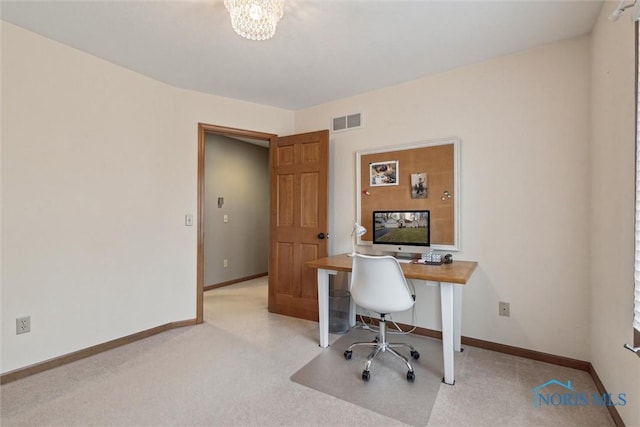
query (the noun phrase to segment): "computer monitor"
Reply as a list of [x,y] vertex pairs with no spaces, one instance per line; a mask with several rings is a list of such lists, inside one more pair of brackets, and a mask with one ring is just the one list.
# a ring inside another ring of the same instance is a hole
[[387,211],[373,211],[373,235],[372,242],[375,250],[382,252],[392,252],[399,257],[411,257],[418,254],[427,253],[430,251],[430,210],[389,210]]

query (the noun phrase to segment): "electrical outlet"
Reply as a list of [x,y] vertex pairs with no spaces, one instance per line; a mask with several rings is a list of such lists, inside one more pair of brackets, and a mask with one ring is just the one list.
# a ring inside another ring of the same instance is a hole
[[509,317],[510,315],[510,304],[507,302],[499,302],[499,310],[498,314],[501,316]]
[[223,267],[226,267],[224,268],[228,267],[228,261],[229,260],[225,259],[223,261]]
[[26,317],[17,318],[16,321],[16,334],[22,334],[30,332],[31,327],[30,326],[30,316],[26,316]]

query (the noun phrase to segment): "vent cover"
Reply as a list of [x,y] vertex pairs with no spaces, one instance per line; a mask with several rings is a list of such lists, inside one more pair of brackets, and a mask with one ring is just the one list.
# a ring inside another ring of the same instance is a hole
[[362,112],[353,114],[342,116],[332,118],[331,128],[332,132],[340,132],[353,129],[362,127]]

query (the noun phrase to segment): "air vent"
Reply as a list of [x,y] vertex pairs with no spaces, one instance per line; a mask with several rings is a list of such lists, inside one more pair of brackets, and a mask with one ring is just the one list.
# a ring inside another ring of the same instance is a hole
[[342,116],[332,118],[331,128],[333,132],[340,132],[353,129],[362,127],[362,116],[360,112],[353,114]]

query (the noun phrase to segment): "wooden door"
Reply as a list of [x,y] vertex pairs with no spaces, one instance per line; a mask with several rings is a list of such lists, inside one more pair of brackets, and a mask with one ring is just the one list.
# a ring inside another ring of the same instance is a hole
[[318,321],[317,291],[317,279],[315,270],[303,265],[306,261],[327,256],[328,220],[328,188],[329,132],[326,130],[278,138],[276,145],[270,148],[271,172],[269,282],[269,296],[268,307],[271,312]]

